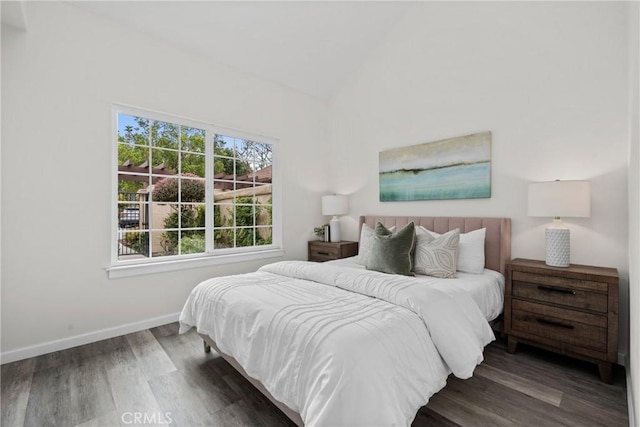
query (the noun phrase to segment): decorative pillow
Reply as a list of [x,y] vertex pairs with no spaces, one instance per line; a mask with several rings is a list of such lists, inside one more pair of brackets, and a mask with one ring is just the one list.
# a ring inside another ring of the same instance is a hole
[[411,222],[394,233],[378,222],[369,242],[368,252],[364,259],[364,264],[367,269],[386,273],[406,275],[413,275],[412,271],[413,263],[413,252],[415,245],[415,224]]
[[[457,271],[474,274],[483,274],[485,266],[485,248],[486,228],[484,228],[460,234],[459,249],[457,267]],[[434,237],[441,236],[438,233],[428,230],[423,227],[418,228],[424,230]]]
[[[365,260],[368,255],[370,251],[371,246],[371,242],[375,234],[376,230],[367,224],[365,222],[362,226],[359,244],[358,255],[355,261],[356,262],[363,265],[366,265]],[[387,230],[382,224],[378,222],[376,225],[376,229],[379,225],[391,233],[395,232],[396,227],[394,225]]]
[[419,274],[428,275],[440,278],[457,278],[456,269],[458,256],[459,240],[460,234],[458,229],[453,230],[437,237],[432,236],[427,230],[419,226],[416,232],[417,241],[415,255],[415,272]]

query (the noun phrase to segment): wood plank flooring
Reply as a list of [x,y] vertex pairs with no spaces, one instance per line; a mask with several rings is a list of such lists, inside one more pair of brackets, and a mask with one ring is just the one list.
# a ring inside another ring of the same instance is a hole
[[[246,380],[213,351],[209,354],[204,353],[201,340],[193,330],[183,335],[178,334],[176,323],[5,365],[1,369],[1,426],[119,426],[142,425],[199,426],[294,426],[291,422]],[[460,380],[450,376],[446,387],[431,398],[430,402],[418,412],[412,426],[581,426],[628,426],[626,389],[624,370],[616,365],[613,386],[599,382],[596,366],[522,345],[514,356],[506,352],[504,341],[496,341],[486,348],[484,361],[469,380]]]

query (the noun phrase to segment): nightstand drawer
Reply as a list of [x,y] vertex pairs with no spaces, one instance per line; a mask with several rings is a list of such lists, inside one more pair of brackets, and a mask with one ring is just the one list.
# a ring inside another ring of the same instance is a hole
[[511,329],[513,334],[518,335],[522,333],[556,341],[564,345],[568,344],[592,349],[602,352],[607,352],[607,318],[602,316],[529,302],[514,300],[512,304],[511,319]]
[[516,271],[512,272],[512,296],[563,305],[576,308],[606,313],[608,300],[606,283],[579,280]]
[[316,260],[323,261],[334,260],[338,259],[339,252],[339,248],[335,247],[336,248],[328,247],[314,247],[310,249],[310,258]]
[[308,257],[309,261],[321,262],[340,259],[357,255],[358,251],[358,242],[348,241],[334,242],[312,241],[308,241]]

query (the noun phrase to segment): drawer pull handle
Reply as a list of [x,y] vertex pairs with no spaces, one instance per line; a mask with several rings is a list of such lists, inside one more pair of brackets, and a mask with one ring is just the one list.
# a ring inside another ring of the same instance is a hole
[[547,286],[539,285],[538,288],[540,290],[552,292],[554,292],[566,294],[575,295],[576,293],[575,291],[568,289],[558,288]]
[[321,251],[317,252],[319,255],[324,255],[326,256],[331,255],[327,252],[319,252]]
[[574,329],[574,325],[569,325],[558,322],[551,321],[541,318],[536,318],[537,322],[546,325],[559,327],[569,329]]

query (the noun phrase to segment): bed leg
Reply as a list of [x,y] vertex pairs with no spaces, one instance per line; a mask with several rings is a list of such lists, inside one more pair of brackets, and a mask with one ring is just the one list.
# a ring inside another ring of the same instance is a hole
[[203,340],[204,348],[204,352],[206,353],[210,353],[211,351],[211,347],[207,342]]

